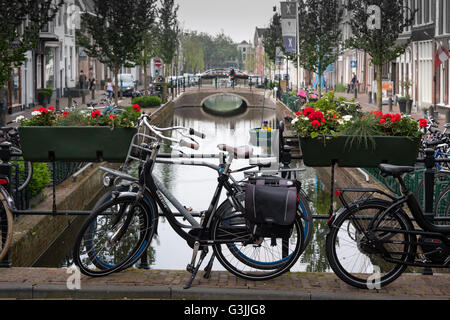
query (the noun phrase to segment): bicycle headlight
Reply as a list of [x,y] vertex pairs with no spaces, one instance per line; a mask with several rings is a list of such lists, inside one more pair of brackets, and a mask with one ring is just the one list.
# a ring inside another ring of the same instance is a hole
[[103,177],[103,183],[105,187],[109,187],[112,186],[113,180],[110,175],[105,174]]

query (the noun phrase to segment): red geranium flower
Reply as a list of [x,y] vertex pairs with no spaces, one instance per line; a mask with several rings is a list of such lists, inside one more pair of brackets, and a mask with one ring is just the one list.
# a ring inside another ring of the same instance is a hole
[[387,121],[384,119],[380,119],[379,122],[379,124],[383,124]]
[[303,112],[304,116],[307,116],[311,113],[315,112],[315,109],[311,107],[306,107],[308,108],[305,108]]
[[133,110],[137,111],[138,112],[142,111],[141,110],[141,107],[138,105],[136,104],[132,106]]
[[96,118],[101,116],[101,112],[98,110],[96,110],[92,112],[91,115],[92,118]]
[[420,128],[424,128],[427,127],[427,120],[422,118],[423,119],[419,119],[419,124]]
[[55,111],[55,108],[51,106],[49,106],[48,109],[49,110],[53,112]]
[[48,113],[49,112],[48,109],[47,109],[43,107],[42,106],[39,110],[38,108],[38,111],[44,114],[44,113]]
[[316,128],[320,127],[321,125],[319,121],[315,120],[313,120],[312,122],[311,120],[311,125]]
[[110,114],[112,115],[109,115],[109,119],[114,120],[118,117],[114,114]]

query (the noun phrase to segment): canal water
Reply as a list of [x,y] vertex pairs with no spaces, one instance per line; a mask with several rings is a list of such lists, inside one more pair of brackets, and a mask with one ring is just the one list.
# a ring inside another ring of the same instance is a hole
[[[245,145],[249,143],[249,133],[251,129],[261,127],[262,121],[267,121],[272,128],[276,127],[277,119],[274,111],[266,109],[263,114],[261,110],[249,108],[242,115],[230,117],[219,117],[208,114],[201,108],[193,107],[175,110],[172,122],[165,125],[178,125],[193,128],[206,134],[206,139],[200,141],[200,148],[196,153],[214,154],[218,153],[217,145],[223,143],[235,146]],[[155,173],[168,189],[183,205],[196,211],[207,210],[217,184],[217,172],[205,167],[161,164],[156,164]],[[148,252],[151,269],[161,269],[184,270],[192,257],[192,249],[172,229],[162,216],[159,223],[158,234],[154,239]],[[72,246],[78,230],[83,222],[83,217],[73,222],[70,226],[38,260],[33,267],[66,267],[72,265]],[[292,167],[301,168],[298,174],[298,178],[302,183],[303,188],[311,200],[310,206],[314,214],[328,214],[330,194],[327,187],[327,183],[320,180],[317,173],[314,169],[305,167],[299,162],[293,162]],[[291,271],[321,272],[331,272],[325,253],[325,239],[319,236],[325,225],[326,220],[315,220],[313,238],[306,251]],[[248,166],[248,160],[242,159],[234,162],[232,168],[238,168]],[[216,261],[212,270],[224,270],[222,266]],[[243,175],[235,174],[236,180],[243,179]],[[256,153],[263,153],[263,149],[255,148]],[[219,162],[215,159],[203,159],[215,163]],[[164,152],[170,152],[170,147],[166,147]]]

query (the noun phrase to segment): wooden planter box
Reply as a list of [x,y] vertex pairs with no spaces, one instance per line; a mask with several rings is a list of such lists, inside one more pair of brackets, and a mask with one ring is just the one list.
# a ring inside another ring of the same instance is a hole
[[317,138],[313,139],[309,138],[300,138],[300,146],[303,156],[304,165],[312,167],[322,167],[331,166],[333,162],[341,167],[375,168],[382,163],[386,163],[395,165],[414,166],[418,156],[418,152],[421,140],[420,138],[399,137],[385,136],[374,136],[374,144],[368,141],[368,148],[363,144],[359,144],[355,141],[350,143],[351,136],[340,136],[336,138],[327,139],[325,143],[323,139]]
[[72,162],[99,162],[103,161],[114,162],[122,162],[126,159],[133,137],[137,132],[137,128],[114,128],[114,131],[109,127],[19,127],[19,133],[23,155],[25,160],[36,162],[69,161]]

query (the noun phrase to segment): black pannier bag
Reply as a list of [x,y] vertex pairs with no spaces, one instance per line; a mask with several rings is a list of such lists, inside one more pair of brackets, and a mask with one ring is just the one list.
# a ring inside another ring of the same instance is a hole
[[297,212],[298,203],[297,194],[298,182],[289,180],[276,178],[265,179],[264,177],[250,180],[246,187],[245,204],[245,213],[247,221],[252,234],[258,237],[283,238],[284,239],[289,238],[293,228]]

